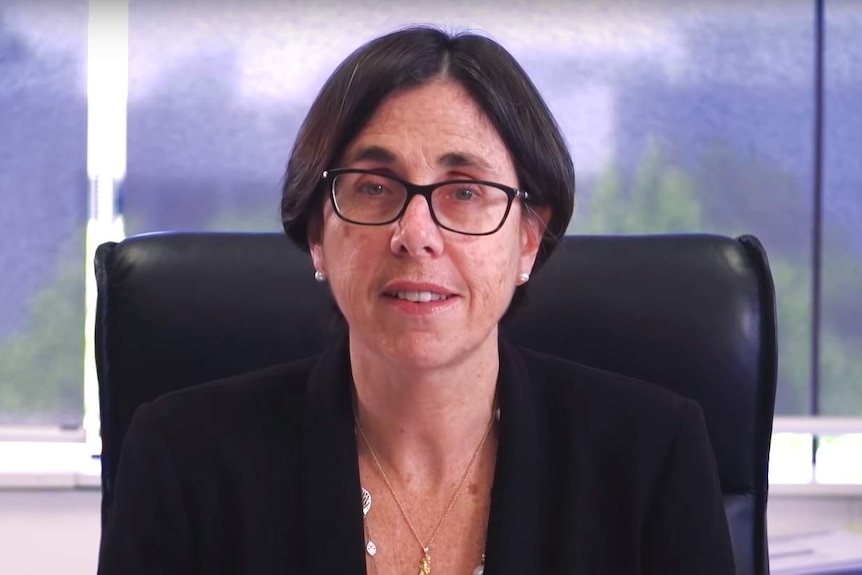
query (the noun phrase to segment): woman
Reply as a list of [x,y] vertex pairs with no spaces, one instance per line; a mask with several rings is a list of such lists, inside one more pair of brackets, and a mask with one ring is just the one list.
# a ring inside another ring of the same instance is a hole
[[431,28],[408,28],[374,40],[351,55],[324,85],[301,129],[289,161],[281,203],[287,234],[310,252],[319,282],[326,282],[344,319],[345,335],[321,356],[173,394],[139,408],[127,437],[100,555],[100,573],[519,573],[732,573],[734,568],[715,465],[698,406],[652,385],[514,347],[499,339],[497,325],[564,232],[572,212],[574,181],[571,159],[552,116],[524,72],[505,50],[487,38],[468,34],[452,36]]

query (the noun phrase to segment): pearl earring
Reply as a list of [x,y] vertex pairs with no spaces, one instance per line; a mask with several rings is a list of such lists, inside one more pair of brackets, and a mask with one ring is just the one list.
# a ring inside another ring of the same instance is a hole
[[526,283],[530,278],[530,274],[527,272],[522,272],[519,276],[519,278],[522,283]]
[[326,281],[326,276],[324,272],[320,270],[316,270],[314,273],[314,279],[318,282],[322,282]]

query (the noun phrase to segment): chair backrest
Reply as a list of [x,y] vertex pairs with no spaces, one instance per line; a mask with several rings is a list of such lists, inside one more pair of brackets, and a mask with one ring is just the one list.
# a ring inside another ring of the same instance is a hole
[[[503,326],[504,335],[515,342],[590,365],[652,381],[700,402],[717,460],[738,575],[767,574],[766,526],[767,472],[776,380],[776,344],[774,290],[765,254],[756,238],[685,234],[642,236],[568,236],[530,284],[526,302]],[[323,348],[331,335],[333,304],[327,289],[313,281],[310,259],[280,234],[220,233],[163,233],[143,235],[100,246],[96,256],[98,292],[96,347],[101,406],[103,519],[112,502],[114,476],[124,435],[136,405],[169,391],[312,354]]]

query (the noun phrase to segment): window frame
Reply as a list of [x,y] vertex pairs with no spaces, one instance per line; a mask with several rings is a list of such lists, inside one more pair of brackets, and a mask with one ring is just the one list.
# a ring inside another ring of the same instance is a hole
[[[119,190],[126,170],[126,112],[128,96],[128,0],[117,1],[89,0],[87,97],[88,101],[88,132],[87,171],[90,182],[85,258],[86,306],[85,330],[84,421],[81,429],[64,429],[52,427],[0,426],[0,462],[7,456],[7,465],[0,467],[0,488],[22,486],[61,486],[72,487],[98,485],[97,463],[100,451],[98,382],[96,376],[94,338],[96,295],[94,260],[95,248],[107,241],[118,241],[125,237],[122,214],[118,208]],[[818,352],[822,244],[823,158],[823,101],[824,4],[822,0],[813,0],[816,8],[815,25],[815,157],[813,255],[812,329],[811,408],[815,415],[818,410],[819,383],[817,358]],[[772,492],[805,494],[862,493],[862,483],[828,484],[816,482],[816,451],[819,438],[862,434],[862,417],[798,416],[775,416],[773,423],[773,446],[784,433],[811,436],[811,482],[781,482],[782,477],[770,478]],[[33,445],[33,453],[28,456],[22,446]],[[56,465],[51,466],[47,460],[56,457]]]

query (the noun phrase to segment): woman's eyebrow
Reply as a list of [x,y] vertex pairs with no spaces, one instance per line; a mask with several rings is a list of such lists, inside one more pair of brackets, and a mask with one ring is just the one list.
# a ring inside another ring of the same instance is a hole
[[[448,152],[440,156],[437,161],[438,165],[448,168],[475,167],[485,171],[491,170],[492,166],[482,157],[468,152],[452,151],[454,152]],[[394,153],[386,148],[376,145],[372,145],[359,148],[351,153],[347,160],[348,164],[364,161],[369,161],[389,165],[397,163],[398,159]]]
[[352,164],[356,162],[365,161],[369,161],[386,164],[391,164],[396,163],[397,159],[394,153],[380,146],[369,146],[360,148],[352,153],[348,158],[348,164]]
[[475,167],[486,171],[491,169],[492,167],[485,159],[477,155],[465,152],[449,152],[439,157],[438,164],[448,168],[471,167]]

